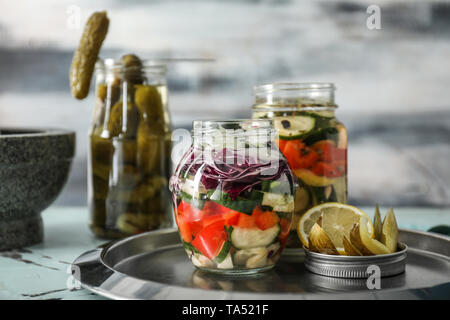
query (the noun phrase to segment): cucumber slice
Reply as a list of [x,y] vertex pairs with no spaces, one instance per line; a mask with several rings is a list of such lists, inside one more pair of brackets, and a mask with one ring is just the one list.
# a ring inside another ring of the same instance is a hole
[[320,111],[316,111],[304,112],[307,114],[313,117],[320,118],[325,118],[329,120],[330,119],[335,118],[335,112],[330,110],[324,110]]
[[247,249],[261,247],[265,247],[273,243],[278,236],[281,230],[280,224],[277,224],[271,228],[264,230],[253,228],[250,229],[248,228],[235,227],[231,233],[231,242],[233,246],[239,249]]
[[259,191],[255,190],[248,192],[243,193],[242,195],[233,200],[229,194],[225,192],[218,190],[210,190],[207,194],[207,196],[210,200],[230,209],[249,215],[253,213],[254,208],[261,203],[263,193]]
[[230,253],[228,253],[222,261],[223,262],[218,263],[217,266],[218,269],[232,269],[233,267],[233,261],[232,257]]
[[204,198],[206,191],[202,185],[199,189],[201,190],[196,190],[194,183],[192,179],[185,179],[184,183],[182,184],[181,189],[179,196],[181,200],[188,202],[198,209],[203,209],[205,202]]
[[201,183],[200,183],[196,185],[194,181],[192,176],[189,176],[189,177],[185,179],[181,186],[181,190],[190,195],[199,198],[201,194],[205,194],[207,190],[204,187]]
[[288,193],[288,194],[292,192],[293,184],[293,183],[290,178],[289,181],[282,181],[284,182],[278,181],[270,181],[266,180],[261,183],[261,191],[265,192],[266,193],[272,193],[283,194]]
[[183,245],[185,249],[191,253],[201,254],[199,250],[194,247],[191,243],[183,241]]
[[315,175],[314,173],[307,169],[297,169],[293,170],[295,175],[306,185],[316,187],[324,187],[333,184],[336,180],[338,178],[327,178],[329,177]]
[[274,120],[274,126],[277,131],[281,140],[295,140],[301,138],[313,129],[315,125],[316,120],[314,117],[304,116],[291,116],[289,117],[279,117]]
[[312,132],[303,137],[303,143],[309,146],[321,140],[333,140],[336,144],[338,141],[338,129],[335,127],[328,127],[316,130]]
[[222,263],[226,259],[229,254],[229,253],[231,246],[230,242],[229,241],[225,241],[218,255],[214,258],[214,262],[215,262],[218,264]]
[[310,203],[311,197],[308,190],[306,188],[300,187],[296,189],[295,198],[295,203],[294,207],[296,213],[304,211],[309,205]]
[[337,202],[337,196],[334,188],[333,185],[329,185],[325,187],[311,187],[311,189],[313,196],[313,201],[314,205],[318,205],[322,203],[329,202]]
[[285,212],[293,212],[294,210],[294,197],[291,195],[287,193],[283,194],[273,193],[264,193],[262,201],[262,205],[264,206],[268,206],[272,207],[274,211]]
[[200,209],[200,211],[204,207],[206,200],[198,198],[195,198],[191,195],[183,191],[182,190],[179,194],[179,197],[181,200],[189,203],[196,208]]

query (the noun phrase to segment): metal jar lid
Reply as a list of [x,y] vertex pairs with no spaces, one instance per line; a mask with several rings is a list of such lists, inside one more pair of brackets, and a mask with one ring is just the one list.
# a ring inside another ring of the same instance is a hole
[[396,275],[404,272],[406,263],[407,251],[407,245],[403,243],[399,243],[397,252],[390,254],[367,256],[353,256],[331,255],[312,252],[305,248],[305,259],[304,261],[306,269],[313,273],[325,276],[340,278],[367,278],[372,274],[376,267],[379,267],[381,277],[386,277]]

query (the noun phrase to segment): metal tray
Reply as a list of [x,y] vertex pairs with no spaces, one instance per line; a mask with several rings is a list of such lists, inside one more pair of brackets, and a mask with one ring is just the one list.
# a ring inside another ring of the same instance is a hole
[[130,237],[84,253],[72,263],[72,273],[84,288],[103,296],[115,299],[296,299],[432,299],[439,298],[450,299],[450,238],[430,233],[407,230],[400,230],[399,240],[409,246],[405,273],[398,275],[380,279],[381,289],[368,290],[366,279],[347,279],[327,277],[311,273],[305,269],[304,262],[305,255],[303,250],[299,249],[298,254],[283,255],[273,270],[254,276],[227,277],[206,273],[196,269],[188,259],[180,240],[176,229],[164,229]]

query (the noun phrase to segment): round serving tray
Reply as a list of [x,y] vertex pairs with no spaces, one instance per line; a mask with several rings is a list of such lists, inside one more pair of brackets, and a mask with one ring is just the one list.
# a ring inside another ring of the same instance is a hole
[[299,249],[297,254],[282,255],[274,270],[251,276],[226,277],[203,272],[195,268],[189,260],[181,243],[176,229],[164,229],[130,237],[84,253],[72,263],[72,274],[84,288],[103,296],[115,299],[272,299],[432,299],[440,298],[450,299],[450,237],[430,233],[407,230],[400,230],[399,241],[406,243],[408,247],[406,268],[403,274],[379,279],[380,289],[368,289],[367,279],[348,279],[327,277],[306,271],[304,264],[305,255],[303,250]]

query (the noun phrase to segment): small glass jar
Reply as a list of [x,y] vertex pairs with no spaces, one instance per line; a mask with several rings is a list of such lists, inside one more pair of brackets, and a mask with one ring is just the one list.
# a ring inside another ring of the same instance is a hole
[[131,54],[131,61],[100,60],[96,66],[96,102],[89,137],[88,168],[88,201],[91,215],[90,228],[99,237],[111,239],[119,238],[151,230],[172,226],[172,215],[170,211],[170,193],[168,189],[168,180],[171,173],[170,161],[171,141],[171,124],[167,107],[166,68],[161,65],[155,65],[147,61],[141,61]]
[[170,182],[170,187],[173,193],[175,217],[183,244],[190,259],[197,268],[217,273],[246,274],[268,270],[274,266],[280,255],[289,232],[294,208],[295,179],[285,159],[279,151],[275,143],[276,132],[270,120],[233,120],[229,121],[193,121],[193,145],[182,158]]
[[310,208],[324,202],[347,203],[347,131],[344,125],[336,119],[335,114],[336,105],[334,101],[335,86],[331,83],[276,83],[254,87],[255,102],[252,108],[254,119],[273,119],[275,127],[279,134],[278,146],[288,161],[291,169],[299,179],[299,187],[296,192],[295,199],[295,210],[291,233],[286,247],[302,247],[296,232],[296,227],[301,216]]

